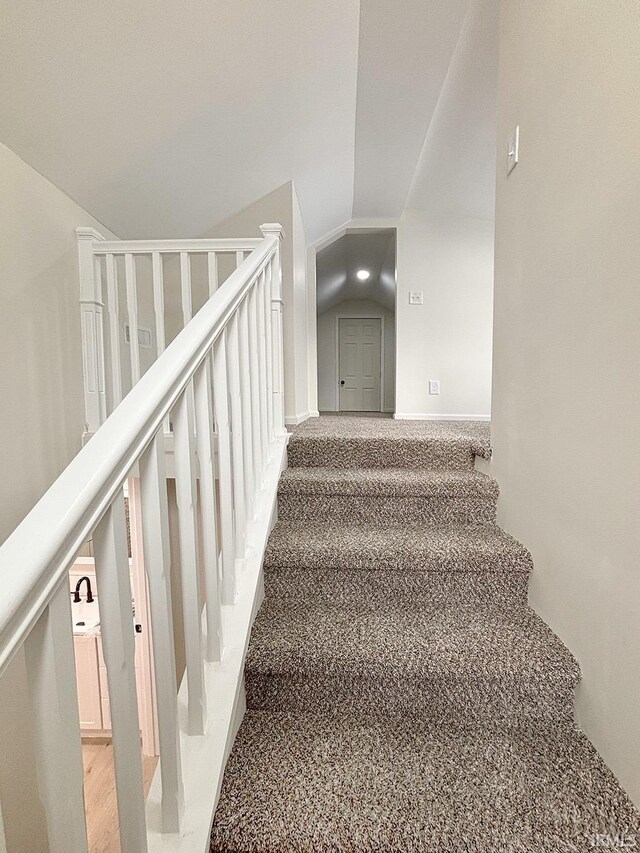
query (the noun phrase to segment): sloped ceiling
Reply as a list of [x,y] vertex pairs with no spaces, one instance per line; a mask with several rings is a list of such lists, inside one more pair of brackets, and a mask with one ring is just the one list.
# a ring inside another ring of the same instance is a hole
[[434,112],[406,203],[407,207],[427,210],[435,214],[472,216],[484,219],[495,219],[495,209],[498,51],[498,3],[494,0],[475,0],[466,19],[446,77],[438,104]]
[[356,142],[354,200],[354,217],[395,217],[401,214],[429,125],[436,106],[469,4],[469,0],[406,0],[400,3],[387,0],[361,0],[356,127]]
[[[395,230],[380,230],[368,233],[359,233],[349,232],[318,253],[316,257],[317,267],[317,310],[320,315],[346,299],[369,299],[379,303],[388,310],[393,311],[395,307]],[[363,268],[370,273],[370,278],[364,282],[358,280],[356,273]]]
[[357,0],[104,0],[42,2],[34,0],[3,4],[0,98],[3,142],[121,237],[195,236],[293,178],[311,237],[322,234],[351,217],[359,7]]
[[[420,204],[419,162],[433,168],[424,150],[458,41],[469,8],[497,0],[254,0],[123,0],[43,3],[38,0],[3,5],[0,62],[1,141],[121,237],[174,237],[199,235],[289,180],[295,181],[308,241],[313,242],[355,216],[398,216],[412,187],[413,202]],[[473,79],[465,92],[472,106]]]

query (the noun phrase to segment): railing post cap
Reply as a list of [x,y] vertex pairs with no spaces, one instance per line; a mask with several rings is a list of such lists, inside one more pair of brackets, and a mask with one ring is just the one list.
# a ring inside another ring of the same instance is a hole
[[96,230],[90,227],[86,227],[80,226],[75,229],[76,237],[77,235],[78,240],[92,240],[104,241],[105,237]]
[[278,223],[267,223],[260,226],[260,230],[265,237],[270,236],[277,236],[281,241],[285,238],[285,233],[283,227]]

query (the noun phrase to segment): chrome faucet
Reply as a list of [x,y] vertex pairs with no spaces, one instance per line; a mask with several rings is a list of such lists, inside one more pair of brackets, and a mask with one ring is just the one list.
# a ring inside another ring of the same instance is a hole
[[73,596],[73,602],[78,604],[81,600],[80,591],[81,584],[86,581],[87,589],[86,603],[92,603],[94,599],[92,592],[91,581],[88,576],[82,576],[78,581],[75,588],[75,592]]

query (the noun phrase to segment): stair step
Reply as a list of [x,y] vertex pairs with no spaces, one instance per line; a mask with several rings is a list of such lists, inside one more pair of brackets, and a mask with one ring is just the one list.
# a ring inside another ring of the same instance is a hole
[[332,717],[309,713],[249,711],[241,725],[225,775],[212,833],[211,851],[353,851],[392,850],[415,851],[527,851],[531,853],[593,849],[597,833],[640,833],[640,816],[584,735],[570,728],[540,727],[498,729],[489,725],[468,728],[436,725],[414,717],[356,718],[344,713]]
[[[534,612],[526,608],[461,606],[459,601],[444,603],[417,596],[412,603],[402,591],[394,596],[394,590],[374,610],[356,599],[346,606],[326,599],[318,570],[319,594],[301,588],[299,599],[267,597],[254,625],[245,668],[247,707],[257,710],[357,711],[370,714],[413,713],[444,721],[455,719],[475,722],[488,719],[512,722],[534,719],[568,722],[573,719],[573,690],[579,679],[579,667],[569,651]],[[366,601],[366,588],[359,597]]]
[[407,572],[393,572],[372,568],[363,573],[362,569],[328,568],[301,572],[292,567],[264,567],[265,593],[267,597],[288,602],[290,608],[306,606],[303,596],[310,600],[315,597],[333,606],[352,607],[358,604],[362,610],[377,611],[391,599],[408,609],[414,607],[417,600],[428,602],[430,607],[456,606],[462,609],[472,607],[478,610],[497,606],[524,608],[527,604],[528,573],[518,571],[461,571],[439,572],[417,569]]
[[391,523],[420,524],[431,522],[444,522],[464,524],[495,521],[499,488],[495,480],[477,471],[384,469],[291,468],[284,471],[280,481],[278,496],[279,518],[290,521],[340,521],[347,518],[353,521],[369,522],[384,525]]
[[301,570],[321,568],[372,569],[395,571],[407,571],[419,569],[435,572],[474,572],[495,571],[529,573],[532,566],[531,554],[522,545],[494,524],[468,525],[388,526],[381,528],[375,525],[346,523],[330,525],[283,521],[281,518],[271,532],[265,556],[265,566],[293,567]]
[[289,468],[282,472],[279,487],[280,494],[314,495],[405,496],[440,497],[463,497],[480,495],[496,500],[500,489],[496,480],[482,473],[475,471],[398,469],[393,468],[343,469],[314,467],[310,468]]
[[311,418],[293,429],[288,448],[288,462],[291,467],[377,468],[393,467],[398,468],[473,469],[476,455],[489,459],[491,454],[488,422],[474,422],[403,421],[399,420],[342,416]]
[[293,434],[288,445],[288,463],[290,467],[378,468],[431,469],[443,469],[470,470],[474,467],[477,448],[470,439],[431,438],[392,436],[385,438],[373,438],[330,436],[304,436]]

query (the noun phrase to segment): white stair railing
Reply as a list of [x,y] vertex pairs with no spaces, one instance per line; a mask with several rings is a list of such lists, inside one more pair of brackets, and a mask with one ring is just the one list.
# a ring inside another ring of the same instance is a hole
[[[86,420],[87,432],[92,435],[121,400],[127,383],[132,387],[144,372],[141,344],[137,332],[142,311],[146,314],[148,339],[144,347],[149,350],[146,361],[160,356],[166,347],[167,321],[185,327],[193,316],[192,266],[198,259],[207,260],[200,271],[206,275],[206,285],[209,298],[217,291],[220,279],[239,266],[260,243],[260,239],[221,239],[109,241],[92,228],[77,228],[78,242]],[[165,288],[174,286],[179,298],[170,317],[165,306]],[[122,330],[125,323],[130,338],[123,341]]]
[[[85,542],[93,537],[100,602],[101,631],[110,700],[120,838],[122,853],[145,853],[149,839],[184,835],[185,790],[198,790],[189,775],[217,722],[211,675],[227,650],[223,627],[245,637],[251,624],[235,629],[234,618],[249,622],[256,602],[240,603],[235,591],[247,564],[260,565],[286,445],[283,411],[282,314],[279,225],[267,225],[261,240],[108,242],[86,229],[79,232],[87,427],[93,436],[0,549],[0,677],[15,654],[24,648],[38,769],[38,796],[43,806],[51,853],[84,853],[87,849],[83,794],[83,773],[67,571]],[[159,821],[151,833],[145,810],[134,664],[134,640],[123,487],[132,472],[139,477],[143,540],[149,591],[160,751]],[[124,258],[129,326],[136,330],[135,254],[151,255],[158,359],[141,375],[135,334],[131,336],[132,390],[123,397],[119,359],[111,360],[111,413],[108,418],[104,355],[102,277],[106,279],[108,311],[112,312],[111,347],[118,353],[117,258]],[[164,429],[170,415],[172,420],[186,670],[184,682],[177,696]],[[179,256],[184,327],[165,350],[162,255]],[[193,253],[206,253],[211,296],[196,315],[191,317],[190,260]],[[221,287],[217,286],[217,253],[234,252],[238,266]],[[204,588],[200,589],[200,550],[202,546]],[[212,810],[216,792],[214,779],[209,796]],[[0,820],[0,851],[5,842]]]

